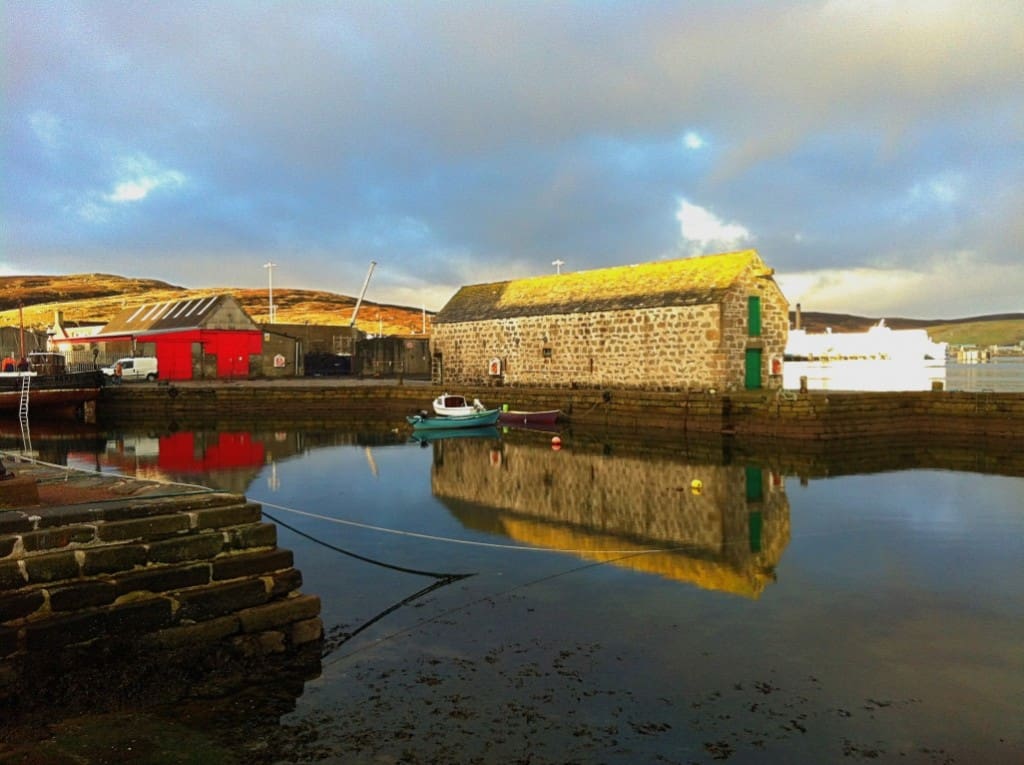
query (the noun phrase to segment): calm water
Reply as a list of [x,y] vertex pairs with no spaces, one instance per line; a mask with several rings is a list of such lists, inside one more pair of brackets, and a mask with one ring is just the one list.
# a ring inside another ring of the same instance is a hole
[[[111,738],[155,726],[180,742],[202,739],[220,762],[752,763],[779,762],[1019,763],[1024,760],[1024,477],[1024,464],[1011,445],[993,461],[957,448],[864,449],[862,455],[748,453],[734,444],[630,445],[564,433],[564,447],[553,450],[549,433],[524,432],[417,444],[396,435],[279,431],[264,433],[83,434],[75,440],[35,438],[44,457],[82,467],[208,484],[247,493],[279,527],[279,546],[293,550],[305,592],[320,595],[327,638],[318,676],[292,687],[282,708],[240,734],[228,716],[195,710],[200,701],[113,717]],[[952,468],[997,464],[995,475]],[[51,731],[58,739],[76,724],[65,720]]]

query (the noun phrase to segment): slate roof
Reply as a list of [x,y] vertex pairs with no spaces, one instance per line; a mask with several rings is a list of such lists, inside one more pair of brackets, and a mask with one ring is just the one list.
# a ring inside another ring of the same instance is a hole
[[[139,334],[144,333],[149,334],[206,328],[213,319],[226,308],[237,310],[245,315],[234,297],[222,294],[195,298],[146,304],[133,308],[126,309],[114,317],[101,331],[102,336]],[[248,326],[236,329],[259,329],[250,319]],[[234,304],[230,306],[226,305],[229,301]]]
[[464,286],[449,301],[434,318],[433,324],[457,323],[529,316],[712,304],[720,302],[726,293],[746,271],[767,276],[772,274],[754,249],[736,252],[536,277],[519,280]]

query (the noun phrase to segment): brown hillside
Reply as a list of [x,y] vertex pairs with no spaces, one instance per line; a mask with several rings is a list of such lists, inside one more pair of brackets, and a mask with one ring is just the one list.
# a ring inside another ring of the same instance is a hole
[[[267,291],[262,289],[215,288],[187,289],[154,280],[134,279],[102,274],[89,275],[0,277],[0,309],[0,326],[16,326],[19,320],[17,305],[22,303],[25,327],[43,329],[53,324],[55,311],[62,311],[65,323],[104,324],[123,309],[143,304],[228,293],[237,298],[255,322],[267,322],[269,311]],[[356,298],[323,291],[286,289],[274,289],[274,300],[278,323],[349,325]],[[357,326],[366,332],[393,335],[421,334],[423,326],[423,312],[418,309],[363,300],[357,319]],[[428,331],[433,314],[428,312],[426,318]]]
[[183,288],[157,280],[128,278],[105,274],[79,274],[63,276],[35,276],[29,275],[0,277],[0,311],[16,309],[20,303],[27,307],[35,304],[94,299],[125,294],[143,293],[154,290],[183,290]]

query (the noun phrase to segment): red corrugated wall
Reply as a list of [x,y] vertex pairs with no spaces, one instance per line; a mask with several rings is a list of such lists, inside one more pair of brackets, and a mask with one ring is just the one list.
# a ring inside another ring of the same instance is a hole
[[155,342],[160,380],[193,380],[193,343],[201,343],[203,353],[216,356],[217,361],[217,378],[249,377],[249,356],[262,354],[262,333],[257,331],[213,330],[189,330],[181,332],[138,336],[138,342]]

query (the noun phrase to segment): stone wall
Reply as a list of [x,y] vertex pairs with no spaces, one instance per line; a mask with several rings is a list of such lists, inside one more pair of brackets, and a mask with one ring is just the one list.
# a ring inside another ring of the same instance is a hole
[[[762,386],[781,384],[781,377],[769,380],[770,357],[783,355],[788,333],[788,303],[771,279],[742,279],[720,304],[712,304],[555,315],[433,325],[432,352],[441,356],[441,377],[434,382],[445,385],[495,385],[670,390],[743,388],[746,348],[762,348]],[[762,330],[759,337],[751,337],[748,330],[747,300],[750,295],[761,296]],[[501,375],[491,375],[490,362],[497,357],[502,363]]]
[[[782,383],[781,368],[774,376],[770,367],[773,356],[782,359],[788,338],[789,318],[787,301],[772,279],[752,277],[741,281],[737,288],[729,292],[722,303],[723,328],[722,349],[725,366],[718,385],[718,390],[736,390],[745,388],[745,355],[748,348],[761,348],[761,388],[780,388]],[[753,295],[761,298],[761,330],[759,336],[751,336],[748,324],[748,300]]]
[[292,552],[276,547],[276,526],[261,522],[261,508],[238,495],[203,492],[162,498],[112,500],[55,507],[0,510],[0,701],[34,693],[32,666],[42,661],[55,663],[60,653],[93,645],[96,655],[126,656],[142,650],[165,652],[208,645],[242,656],[282,654],[320,640],[322,633],[319,598],[300,593],[301,575],[293,566]]
[[[572,426],[681,437],[689,433],[722,433],[805,440],[823,440],[901,435],[1020,438],[1024,433],[1024,394],[946,391],[884,393],[762,390],[727,392],[692,391],[670,392],[644,390],[545,388],[467,386],[457,391],[492,407],[508,404],[511,409],[530,410],[560,409]],[[440,386],[412,385],[335,385],[310,382],[299,385],[268,386],[212,383],[208,385],[126,385],[103,388],[96,412],[100,423],[110,427],[134,424],[222,426],[230,430],[246,424],[285,423],[293,427],[327,422],[372,424],[385,429],[407,427],[403,415],[429,408],[431,400],[444,391]]]

